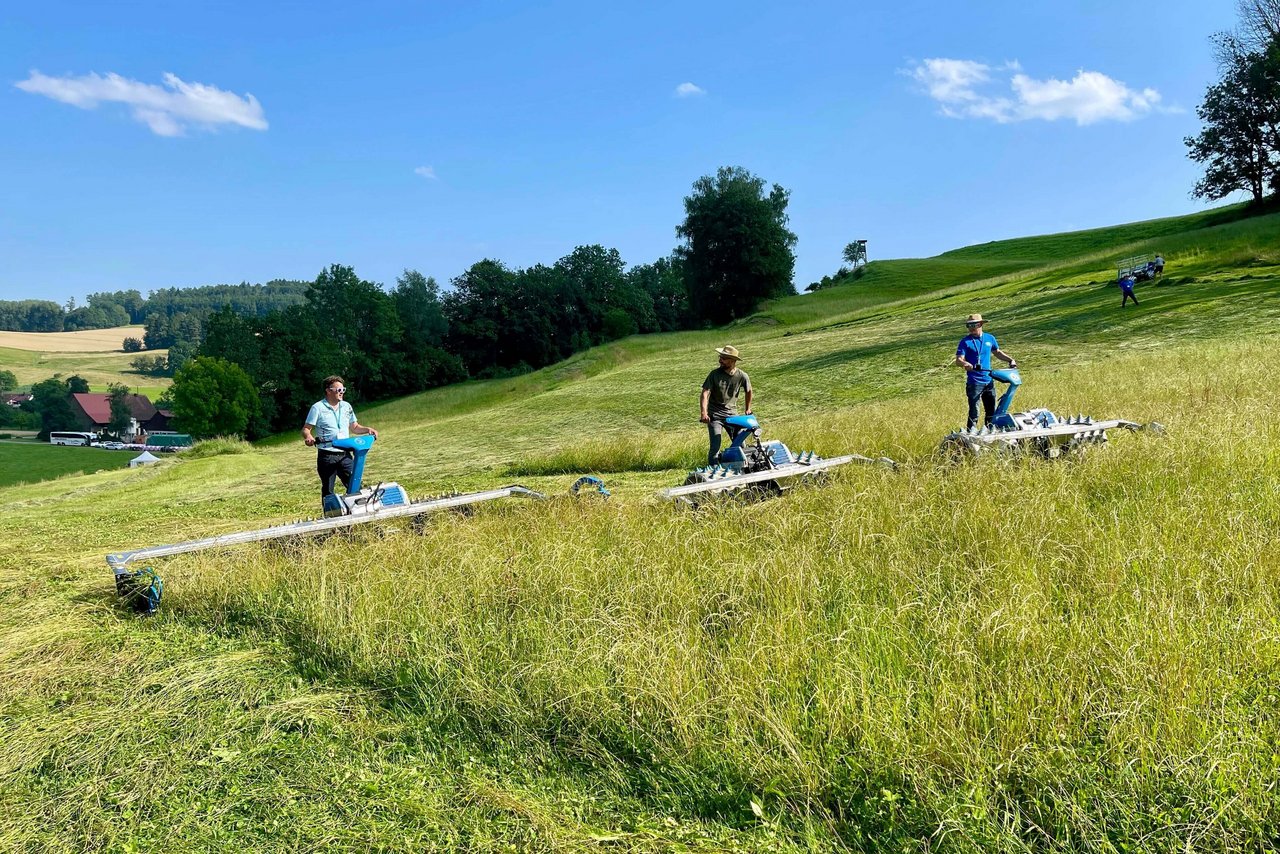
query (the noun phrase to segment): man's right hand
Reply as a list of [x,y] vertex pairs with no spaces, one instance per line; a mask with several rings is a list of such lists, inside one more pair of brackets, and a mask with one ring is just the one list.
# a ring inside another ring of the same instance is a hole
[[311,447],[316,444],[316,440],[313,436],[308,436],[304,438],[304,443],[307,447]]
[[704,412],[700,414],[700,422],[705,424],[710,422],[710,416]]

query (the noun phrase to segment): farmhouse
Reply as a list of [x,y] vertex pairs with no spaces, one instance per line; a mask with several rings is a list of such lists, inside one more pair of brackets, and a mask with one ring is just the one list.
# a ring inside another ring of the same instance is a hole
[[[157,409],[145,395],[129,394],[125,399],[130,411],[131,419],[130,426],[120,438],[126,441],[132,441],[141,434],[156,431],[168,431],[172,415],[167,411]],[[106,393],[76,393],[71,395],[73,411],[81,428],[88,431],[99,432],[106,430],[111,419],[110,404],[110,395]]]
[[28,393],[16,393],[6,392],[0,394],[0,404],[2,404],[17,408],[24,402],[32,399],[32,395]]

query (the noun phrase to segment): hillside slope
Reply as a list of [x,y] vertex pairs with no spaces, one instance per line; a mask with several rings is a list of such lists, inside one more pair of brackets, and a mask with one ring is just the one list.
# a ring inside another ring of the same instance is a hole
[[144,333],[143,326],[126,326],[117,328],[55,333],[0,332],[0,368],[13,372],[20,386],[25,388],[58,374],[64,376],[79,375],[86,379],[94,391],[107,391],[110,384],[121,383],[139,392],[157,397],[172,383],[169,378],[152,377],[139,374],[132,369],[131,363],[140,356],[167,357],[168,349],[150,350],[140,353],[126,353],[120,348],[124,338],[131,336],[141,339]]
[[[371,478],[399,480],[416,494],[520,481],[562,495],[579,470],[604,472],[611,500],[518,502],[435,519],[421,535],[396,525],[343,538],[180,557],[157,563],[168,584],[163,613],[145,621],[116,611],[103,553],[314,515],[313,456],[292,435],[213,456],[1,490],[0,544],[0,848],[531,850],[609,846],[625,850],[1258,850],[1280,835],[1274,780],[1280,636],[1277,607],[1280,452],[1268,372],[1280,356],[1280,216],[1233,220],[1203,216],[970,248],[931,259],[874,263],[856,284],[778,302],[729,329],[626,339],[527,376],[441,389],[357,411],[383,435],[370,459]],[[705,451],[695,394],[722,343],[742,349],[766,432],[798,447],[894,456],[899,472],[856,468],[773,502],[681,510],[653,499]],[[979,310],[1025,373],[1019,404],[1167,423],[1170,436],[1123,435],[1079,460],[941,463],[931,451],[963,417],[962,375],[948,364],[968,313]],[[1168,260],[1167,276],[1124,311],[1110,282],[1115,258],[1158,248]]]

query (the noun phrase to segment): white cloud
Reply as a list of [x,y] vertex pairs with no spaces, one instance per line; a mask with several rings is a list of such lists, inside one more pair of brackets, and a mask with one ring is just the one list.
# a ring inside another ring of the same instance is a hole
[[414,174],[418,175],[426,179],[433,180],[437,180],[437,176],[433,167],[429,166],[419,166],[414,169]]
[[[1016,61],[996,67],[970,60],[937,58],[924,60],[906,71],[940,105],[943,114],[958,118],[982,118],[1004,123],[1037,119],[1051,121],[1066,119],[1085,125],[1107,120],[1130,121],[1156,110],[1171,111],[1160,106],[1161,95],[1150,87],[1138,91],[1099,72],[1081,70],[1069,81],[1054,79],[1036,80],[1024,73]],[[1011,96],[999,94],[998,89],[1007,76]]]
[[684,82],[675,87],[674,93],[675,97],[683,98],[704,95],[706,94],[705,90],[691,82]]
[[80,76],[50,77],[33,70],[27,79],[14,84],[17,88],[83,109],[94,109],[101,103],[120,103],[130,106],[133,117],[161,136],[181,136],[189,125],[212,130],[221,125],[236,125],[256,130],[265,130],[268,126],[261,105],[250,93],[242,97],[206,84],[185,82],[170,72],[163,75],[163,86],[145,83],[109,73],[104,76],[93,73]]

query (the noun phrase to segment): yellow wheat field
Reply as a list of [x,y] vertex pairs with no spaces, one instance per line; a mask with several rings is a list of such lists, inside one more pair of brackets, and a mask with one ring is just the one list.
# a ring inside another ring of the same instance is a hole
[[139,325],[71,332],[47,333],[0,331],[0,347],[41,352],[72,352],[76,353],[121,352],[124,338],[133,337],[141,339],[145,330]]

